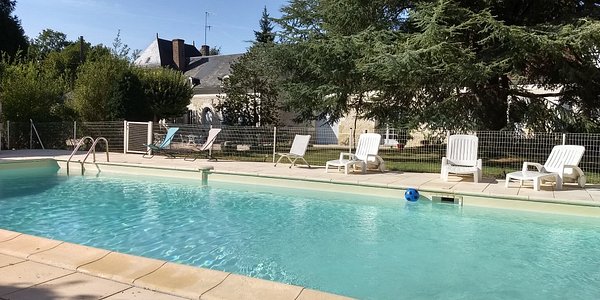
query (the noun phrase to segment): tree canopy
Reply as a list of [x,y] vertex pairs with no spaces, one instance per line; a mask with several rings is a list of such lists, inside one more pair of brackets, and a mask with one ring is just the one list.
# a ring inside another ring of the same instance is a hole
[[73,43],[69,41],[68,42],[66,34],[50,29],[44,29],[36,38],[32,40],[29,49],[29,56],[34,59],[41,60],[47,57],[49,53],[54,52],[59,52],[69,45]]
[[184,114],[190,101],[192,91],[186,79],[178,72],[166,69],[140,69],[129,63],[128,56],[128,47],[121,42],[119,33],[111,50],[101,44],[93,46],[81,38],[76,43],[66,42],[66,34],[47,29],[42,32],[34,42],[30,56],[17,59],[0,59],[0,100],[3,106],[1,112],[3,120],[24,121],[31,119],[38,121],[80,120],[87,121],[122,120],[144,121],[178,117]]
[[255,31],[256,40],[246,53],[231,66],[231,73],[227,78],[223,79],[222,100],[216,107],[222,114],[224,123],[230,125],[255,126],[273,125],[279,123],[278,111],[280,107],[278,91],[279,79],[277,72],[273,72],[270,64],[273,60],[271,55],[275,37],[271,20],[265,6],[260,21],[260,31]]
[[180,72],[176,70],[161,68],[155,69],[143,69],[141,75],[144,93],[150,110],[154,117],[152,120],[157,121],[161,119],[181,117],[186,111],[193,93],[192,89],[187,80]]
[[12,57],[16,55],[19,50],[23,51],[27,50],[28,43],[19,19],[15,16],[12,15],[16,5],[16,1],[12,0],[0,0],[0,54],[5,53]]
[[283,15],[279,20],[281,41],[268,56],[276,59],[269,64],[284,79],[279,92],[291,110],[298,111],[301,120],[325,118],[333,122],[354,109],[361,116],[392,124],[412,127],[423,126],[460,130],[498,130],[526,126],[535,130],[555,130],[598,131],[600,118],[599,46],[600,42],[600,3],[596,1],[534,1],[516,0],[506,1],[484,0],[473,1],[443,0],[429,1],[377,0],[293,0],[282,9]]
[[254,31],[255,37],[255,43],[269,43],[274,42],[275,37],[275,33],[273,32],[274,28],[268,12],[266,6],[263,9],[262,16],[259,22],[260,31]]

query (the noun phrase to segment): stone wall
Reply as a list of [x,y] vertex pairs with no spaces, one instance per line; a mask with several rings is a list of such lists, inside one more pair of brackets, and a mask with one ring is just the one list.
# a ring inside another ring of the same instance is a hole
[[356,113],[352,112],[346,116],[342,118],[338,121],[339,125],[339,134],[338,145],[348,145],[349,143],[351,128],[355,128],[355,135],[353,138],[355,143],[361,133],[370,132],[374,132],[377,124],[374,120],[360,119],[356,120],[356,129],[355,126],[355,119]]

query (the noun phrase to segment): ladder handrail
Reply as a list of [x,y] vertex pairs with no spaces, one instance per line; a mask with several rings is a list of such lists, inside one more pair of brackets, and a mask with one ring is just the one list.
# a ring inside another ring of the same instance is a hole
[[66,165],[67,171],[67,176],[69,173],[69,163],[79,148],[84,144],[87,139],[90,139],[93,143],[94,139],[90,136],[86,136],[82,138],[81,138],[74,149],[69,158],[67,161]]
[[107,162],[109,162],[109,148],[107,139],[103,137],[99,137],[95,139],[92,145],[88,151],[82,162],[83,163],[86,161],[89,156],[90,152],[93,152],[93,162],[96,162],[95,149],[96,144],[100,141],[102,140],[104,141],[106,146],[106,150]]

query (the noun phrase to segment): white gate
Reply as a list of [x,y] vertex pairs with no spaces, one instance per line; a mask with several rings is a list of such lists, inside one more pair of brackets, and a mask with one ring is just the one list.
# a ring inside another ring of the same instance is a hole
[[152,144],[153,140],[153,122],[132,122],[124,121],[124,153],[147,153],[147,147],[143,144]]

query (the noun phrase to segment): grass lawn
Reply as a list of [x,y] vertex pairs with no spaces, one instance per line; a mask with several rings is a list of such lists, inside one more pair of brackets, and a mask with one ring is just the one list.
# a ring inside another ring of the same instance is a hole
[[[401,149],[393,148],[381,148],[379,154],[385,162],[388,170],[396,171],[422,173],[440,173],[441,158],[445,152],[445,148],[436,146],[427,146]],[[507,173],[520,170],[525,159],[519,157],[506,155],[505,157],[482,157],[484,177],[490,177],[500,179],[504,179]],[[259,149],[254,148],[244,151],[230,151],[226,152],[218,151],[213,151],[213,156],[219,158],[241,161],[272,162],[272,148],[266,147]],[[341,152],[348,152],[348,149],[344,147],[331,148],[309,147],[304,157],[312,165],[321,166],[325,165],[325,161],[338,159]],[[585,172],[589,183],[600,183],[600,173]],[[288,161],[282,161],[283,164]]]

